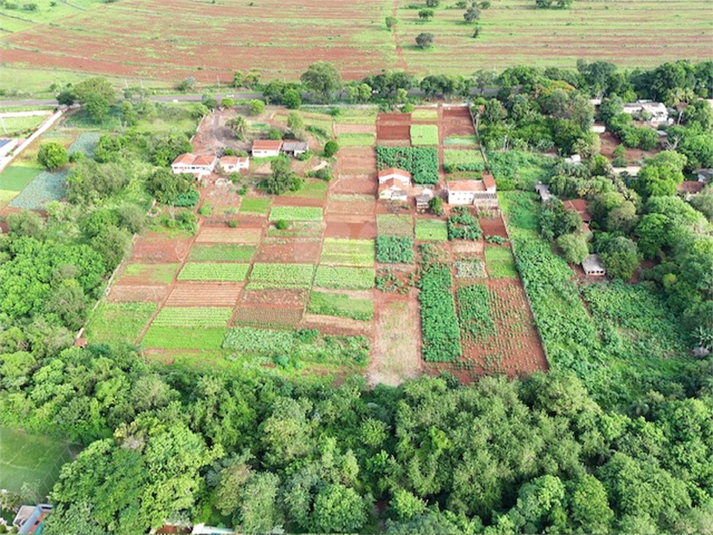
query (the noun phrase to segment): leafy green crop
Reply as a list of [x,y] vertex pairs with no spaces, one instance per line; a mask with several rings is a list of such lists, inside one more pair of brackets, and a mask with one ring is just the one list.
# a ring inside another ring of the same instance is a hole
[[410,263],[414,260],[413,242],[412,238],[404,236],[378,236],[376,240],[376,258],[379,263]]
[[402,169],[411,173],[415,184],[437,184],[439,179],[438,174],[438,154],[436,149],[432,147],[390,147],[376,146],[377,158],[377,164],[379,169],[384,169],[392,167]]
[[424,360],[432,362],[452,362],[460,356],[462,351],[460,341],[459,325],[452,293],[451,292],[452,280],[449,267],[444,264],[433,264],[428,266],[423,270],[418,286],[421,291],[419,297],[421,312],[423,351]]

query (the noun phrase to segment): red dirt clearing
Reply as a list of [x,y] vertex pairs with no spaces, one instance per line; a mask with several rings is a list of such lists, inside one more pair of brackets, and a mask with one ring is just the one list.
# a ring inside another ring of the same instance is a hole
[[377,144],[384,144],[388,145],[392,143],[397,142],[410,146],[410,134],[411,114],[393,113],[383,113],[378,115],[377,120]]
[[354,336],[365,336],[370,337],[373,331],[373,327],[372,322],[367,322],[355,320],[347,318],[317,315],[313,314],[306,314],[303,321],[302,327],[308,329],[318,329],[321,333],[329,335]]
[[247,306],[241,305],[234,315],[233,324],[237,325],[261,327],[296,327],[301,320],[303,315],[303,308],[289,308],[284,305],[276,306]]
[[256,262],[263,262],[304,263],[316,263],[319,258],[321,250],[321,242],[298,240],[280,240],[280,242],[263,242],[260,246],[254,260]]
[[123,303],[128,302],[160,302],[165,298],[169,291],[169,287],[165,285],[129,285],[117,284],[112,287],[106,299],[111,302]]
[[177,282],[166,301],[165,306],[191,307],[233,307],[237,301],[243,284],[196,283]]
[[244,305],[265,305],[284,306],[293,308],[302,307],[308,302],[309,290],[271,289],[266,290],[246,290],[240,301],[241,308]]
[[375,125],[371,124],[336,124],[334,127],[334,131],[337,135],[341,134],[356,133],[376,134],[376,129]]
[[496,218],[483,218],[479,219],[479,223],[483,232],[484,236],[498,236],[504,238],[509,238],[505,225],[501,217]]
[[138,238],[134,246],[131,258],[131,262],[152,263],[173,263],[180,262],[187,256],[191,244],[192,238],[171,239],[160,233],[148,232],[146,234]]
[[369,174],[360,175],[350,174],[340,174],[338,179],[334,183],[331,188],[332,194],[355,194],[376,195],[378,186],[375,171]]
[[297,206],[320,207],[324,207],[325,199],[291,196],[278,196],[273,199],[272,206]]
[[372,173],[376,171],[377,166],[376,151],[371,147],[345,147],[339,150],[337,168],[339,173],[350,174],[357,174]]
[[354,200],[330,200],[327,207],[327,214],[341,214],[364,215],[373,215],[375,210],[375,204],[374,200],[366,200],[355,196]]
[[457,136],[470,136],[475,135],[475,131],[469,109],[465,107],[444,107],[442,111],[442,118],[440,121],[439,126],[442,137]]
[[335,216],[327,215],[327,224],[325,232],[325,237],[345,238],[356,239],[374,239],[377,235],[377,231],[376,222],[373,215],[371,217],[367,216]]
[[226,243],[249,244],[254,244],[259,243],[262,233],[261,228],[244,228],[214,227],[203,227],[196,238],[196,243]]

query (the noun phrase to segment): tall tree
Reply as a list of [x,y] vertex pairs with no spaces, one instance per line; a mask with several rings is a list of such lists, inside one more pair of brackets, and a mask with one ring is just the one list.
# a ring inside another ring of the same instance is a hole
[[316,93],[321,100],[328,102],[332,99],[333,93],[341,89],[342,85],[341,76],[334,65],[327,62],[320,61],[310,65],[308,69],[301,75],[300,79],[306,87]]

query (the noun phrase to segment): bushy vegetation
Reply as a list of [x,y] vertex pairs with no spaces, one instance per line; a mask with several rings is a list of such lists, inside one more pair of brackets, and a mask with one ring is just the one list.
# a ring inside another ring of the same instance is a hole
[[412,263],[414,258],[413,242],[412,238],[405,236],[389,236],[379,235],[376,240],[376,260],[380,263]]
[[438,181],[438,155],[435,148],[427,147],[392,147],[376,146],[377,158],[377,165],[379,169],[384,169],[393,167],[407,171],[411,173],[414,183],[419,184],[436,184]]
[[495,325],[490,308],[490,296],[487,287],[483,284],[477,284],[475,285],[465,286],[458,288],[456,295],[460,328],[464,338],[475,340],[495,333]]
[[477,218],[472,214],[468,208],[461,206],[453,208],[452,214],[447,218],[447,231],[449,240],[454,240],[458,239],[475,241],[480,239],[482,232]]
[[314,285],[318,287],[332,289],[345,289],[364,290],[374,288],[374,270],[370,268],[344,267],[336,267],[321,265],[317,268]]
[[421,314],[421,322],[423,346],[422,350],[424,360],[432,362],[451,362],[458,358],[461,354],[459,326],[453,296],[451,292],[452,280],[449,267],[444,264],[430,264],[423,268],[418,284],[420,291],[419,298]]

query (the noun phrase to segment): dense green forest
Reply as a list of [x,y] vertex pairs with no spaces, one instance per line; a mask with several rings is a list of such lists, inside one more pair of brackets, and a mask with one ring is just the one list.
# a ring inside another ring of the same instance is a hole
[[[563,256],[580,254],[578,226],[556,203],[539,208],[530,192],[510,191],[503,195],[515,256],[553,372],[515,380],[492,376],[465,387],[449,375],[414,380],[397,387],[368,388],[362,378],[353,377],[336,386],[331,378],[287,376],[270,369],[231,367],[219,370],[151,365],[131,346],[101,344],[71,348],[75,334],[130,246],[131,235],[151,225],[192,232],[197,192],[192,182],[166,169],[176,155],[190,149],[188,131],[153,133],[140,125],[153,121],[196,121],[209,109],[201,104],[187,110],[144,103],[115,105],[115,97],[101,81],[86,85],[75,97],[93,102],[87,121],[113,121],[122,126],[101,138],[93,155],[70,162],[67,203],[51,203],[44,218],[30,211],[8,217],[8,232],[0,235],[0,419],[3,425],[71,440],[86,447],[73,463],[66,464],[50,498],[55,507],[42,532],[52,534],[142,534],[167,522],[224,525],[246,532],[383,532],[395,534],[503,534],[538,533],[713,534],[713,387],[710,357],[693,358],[692,348],[711,348],[712,196],[691,203],[675,195],[675,185],[699,165],[713,165],[713,115],[697,103],[699,97],[712,97],[711,64],[680,62],[649,71],[621,72],[608,63],[580,64],[577,70],[517,68],[463,82],[447,77],[427,77],[419,85],[429,95],[454,95],[481,85],[498,85],[498,98],[482,101],[481,137],[500,190],[531,190],[534,179],[543,179],[560,198],[587,197],[595,221],[582,249],[601,253],[615,278],[629,280],[632,261],[654,259],[657,266],[640,274],[641,284],[575,287]],[[635,147],[647,142],[621,115],[621,100],[650,97],[688,106],[668,137],[675,145],[643,164],[640,180],[611,178],[611,165],[589,133],[594,114],[587,99],[603,96],[602,117]],[[384,107],[392,104],[417,82],[394,71],[364,79]],[[584,164],[576,168],[532,151],[553,149],[583,155]],[[172,210],[148,222],[145,214],[154,197]],[[277,102],[294,87],[271,82],[262,87]],[[632,319],[643,305],[650,311],[643,326]],[[648,338],[624,337],[621,332],[653,332]]]

